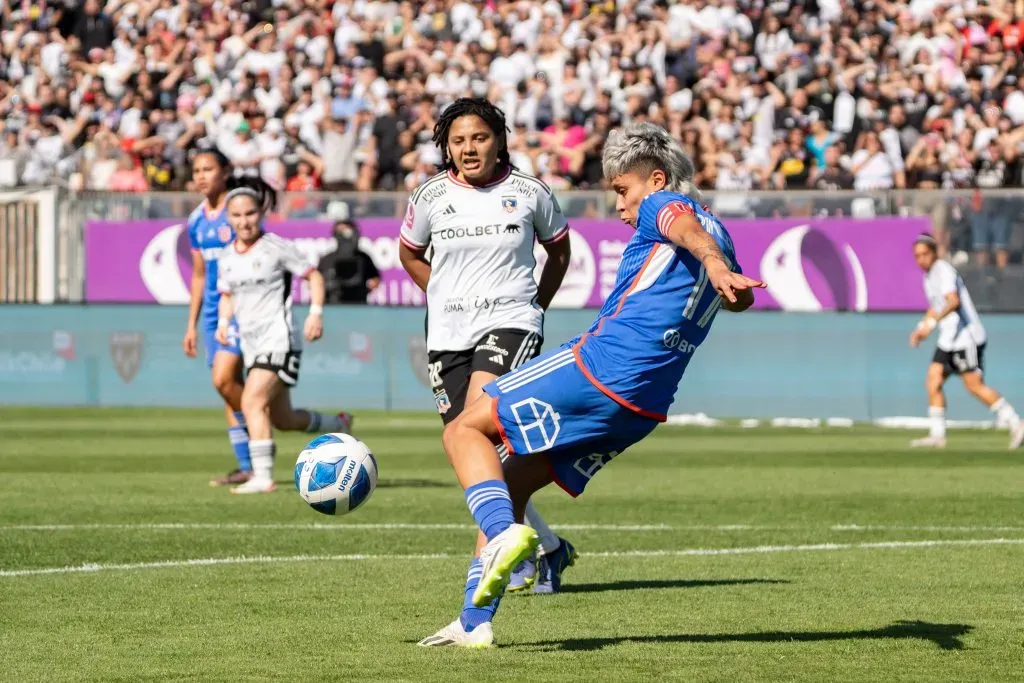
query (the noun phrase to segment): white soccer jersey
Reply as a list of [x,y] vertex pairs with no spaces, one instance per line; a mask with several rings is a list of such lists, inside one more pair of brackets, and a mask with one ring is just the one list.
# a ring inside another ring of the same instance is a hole
[[246,365],[258,354],[278,352],[293,352],[301,349],[302,337],[293,324],[291,291],[293,274],[305,278],[314,267],[292,242],[273,234],[265,234],[245,251],[239,251],[240,244],[237,240],[223,250],[218,263],[218,288],[220,292],[230,294]]
[[536,265],[534,254],[535,240],[547,244],[566,238],[569,230],[566,219],[549,188],[538,179],[510,168],[505,174],[487,186],[476,187],[460,181],[451,171],[435,175],[413,192],[401,230],[401,241],[412,249],[421,250],[432,247],[431,274],[427,289],[428,314],[427,347],[429,351],[459,351],[473,348],[484,335],[495,329],[510,328],[542,334],[543,311],[536,302],[537,286],[533,273]]
[[955,292],[959,295],[960,308],[938,322],[938,348],[945,351],[956,351],[978,346],[985,343],[987,335],[963,280],[955,268],[947,261],[937,260],[926,274],[924,280],[924,289],[931,310],[938,311],[946,306],[946,295]]

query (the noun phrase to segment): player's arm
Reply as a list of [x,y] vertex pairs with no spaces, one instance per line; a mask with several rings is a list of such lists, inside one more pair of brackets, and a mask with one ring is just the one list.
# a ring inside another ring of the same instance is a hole
[[955,289],[945,294],[945,303],[943,307],[938,310],[930,309],[926,311],[925,315],[915,328],[911,335],[910,344],[914,347],[918,346],[920,342],[927,338],[936,327],[941,320],[959,309],[961,304],[960,297]]
[[714,238],[703,229],[692,213],[679,213],[671,222],[664,234],[673,243],[689,251],[704,267],[709,280],[723,300],[723,306],[728,310],[736,312],[745,310],[753,304],[753,288],[765,288],[765,283],[732,271],[726,259]]
[[311,342],[321,338],[323,331],[323,322],[322,317],[325,298],[325,282],[322,274],[317,269],[310,269],[305,276],[310,286],[310,309],[304,324],[304,335],[306,340]]
[[571,258],[571,246],[568,223],[554,195],[547,191],[537,193],[537,202],[534,214],[534,228],[538,240],[545,250],[548,258],[542,270],[537,291],[537,302],[545,311],[549,307],[559,288],[569,267]]
[[409,200],[407,211],[400,229],[399,259],[402,266],[421,290],[426,291],[432,272],[432,267],[426,256],[430,241],[429,206],[422,202],[415,202],[416,193]]
[[192,263],[193,269],[190,286],[190,300],[186,332],[183,342],[184,353],[189,357],[195,357],[197,353],[197,326],[202,304],[206,274],[205,261],[200,250],[192,249]]
[[218,306],[218,321],[216,334],[216,338],[219,343],[224,345],[228,345],[228,330],[230,322],[233,317],[233,303],[230,291],[222,287],[220,289],[220,298]]

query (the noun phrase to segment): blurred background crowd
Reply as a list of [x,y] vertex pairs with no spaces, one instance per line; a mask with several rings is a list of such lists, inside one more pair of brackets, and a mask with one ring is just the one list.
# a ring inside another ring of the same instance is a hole
[[775,189],[998,188],[1023,185],[1024,93],[1018,88],[1024,40],[1024,0],[803,0],[652,0],[430,0],[410,2],[299,0],[70,0],[3,5],[0,69],[2,183],[9,185],[63,182],[80,189],[134,191],[188,188],[190,156],[205,146],[220,146],[239,168],[257,170],[281,189],[408,189],[433,173],[440,159],[429,138],[436,115],[450,100],[463,95],[489,96],[507,111],[515,164],[557,188],[598,187],[602,144],[609,127],[631,120],[652,120],[672,130],[696,161],[700,186],[725,190]]

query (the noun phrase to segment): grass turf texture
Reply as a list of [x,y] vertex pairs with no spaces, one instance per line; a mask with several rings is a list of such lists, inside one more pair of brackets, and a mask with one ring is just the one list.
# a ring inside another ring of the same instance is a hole
[[[372,500],[350,517],[326,518],[304,505],[290,482],[291,466],[307,435],[279,435],[277,476],[282,485],[274,495],[235,497],[206,483],[233,464],[221,416],[213,411],[0,409],[0,571],[95,565],[126,565],[84,573],[0,576],[0,679],[15,681],[460,680],[980,681],[1019,680],[1022,648],[1018,611],[1024,546],[1011,544],[862,547],[877,542],[1024,539],[1020,489],[1024,454],[1006,452],[1003,432],[953,432],[946,452],[908,450],[909,431],[662,428],[603,472],[578,502],[553,489],[535,499],[552,524],[609,526],[563,531],[582,552],[561,596],[506,596],[496,622],[498,651],[425,650],[413,644],[456,616],[473,535],[460,491],[440,449],[435,417],[360,415],[356,428],[378,457],[381,479]],[[287,558],[282,562],[140,568],[139,563],[241,557]],[[636,556],[634,552],[761,547],[763,552],[719,555]],[[385,523],[455,525],[447,528],[370,528]],[[301,559],[301,557],[371,555],[369,559]],[[838,544],[816,549],[778,547]],[[442,555],[397,560],[396,555]]]

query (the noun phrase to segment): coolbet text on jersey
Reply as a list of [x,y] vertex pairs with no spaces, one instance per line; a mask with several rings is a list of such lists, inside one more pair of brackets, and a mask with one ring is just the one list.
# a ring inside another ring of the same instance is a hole
[[223,345],[215,340],[220,295],[217,289],[219,259],[225,247],[234,240],[234,234],[227,220],[225,207],[212,217],[207,214],[204,203],[199,205],[188,218],[187,229],[192,250],[201,254],[205,264],[205,280],[200,318],[200,324],[208,366],[212,366],[214,353],[224,351],[237,355],[241,353],[238,340],[237,327],[233,322],[229,330],[229,344]]
[[689,252],[668,240],[669,227],[678,216],[692,215],[715,240],[732,271],[740,272],[731,238],[720,221],[685,195],[663,191],[648,196],[641,204],[635,233],[625,249],[613,290],[589,331],[489,384],[484,390],[494,398],[495,421],[506,445],[513,454],[547,453],[557,483],[573,495],[578,495],[594,475],[615,456],[650,433],[658,423],[665,420],[683,374],[696,349],[703,342],[722,303],[702,264]]

